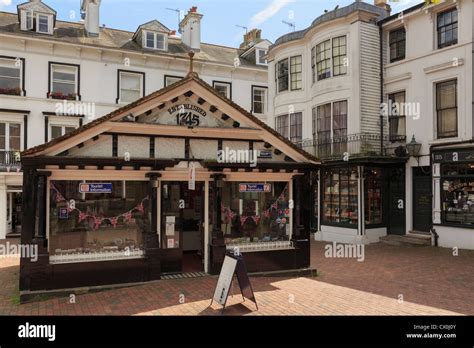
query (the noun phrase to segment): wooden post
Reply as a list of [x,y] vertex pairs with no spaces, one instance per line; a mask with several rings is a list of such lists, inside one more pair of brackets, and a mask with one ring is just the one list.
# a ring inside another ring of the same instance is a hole
[[149,186],[149,202],[148,207],[151,218],[144,234],[145,242],[145,253],[148,269],[148,280],[153,280],[160,279],[161,273],[161,256],[158,235],[159,228],[158,223],[158,203],[157,201],[159,185],[158,179],[161,177],[161,173],[151,173],[147,173],[146,176],[150,179]]

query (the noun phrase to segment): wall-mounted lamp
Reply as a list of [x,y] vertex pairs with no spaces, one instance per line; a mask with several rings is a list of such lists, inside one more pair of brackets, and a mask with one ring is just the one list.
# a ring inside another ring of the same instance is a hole
[[419,155],[422,145],[422,144],[417,142],[414,135],[413,136],[411,142],[406,145],[406,147],[407,151],[410,156],[411,157],[415,157],[419,163]]

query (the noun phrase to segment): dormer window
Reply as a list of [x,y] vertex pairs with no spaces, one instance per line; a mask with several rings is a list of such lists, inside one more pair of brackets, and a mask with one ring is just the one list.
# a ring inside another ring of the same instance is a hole
[[148,31],[146,31],[144,37],[145,38],[144,43],[144,47],[150,49],[162,50],[166,50],[166,36],[164,33],[160,33]]
[[32,11],[27,11],[26,14],[26,30],[33,30],[34,26],[34,15]]
[[261,49],[257,49],[256,52],[256,64],[259,65],[267,65],[267,61],[264,57],[266,56],[267,52],[266,50]]
[[49,25],[49,16],[46,15],[38,14],[37,27],[37,32],[42,33],[48,33],[50,32]]

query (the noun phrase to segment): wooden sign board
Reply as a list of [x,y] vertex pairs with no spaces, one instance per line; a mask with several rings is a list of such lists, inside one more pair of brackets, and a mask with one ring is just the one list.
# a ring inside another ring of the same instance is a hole
[[222,312],[224,311],[234,276],[236,274],[243,299],[246,298],[255,303],[258,311],[258,306],[256,300],[250,281],[243,257],[242,255],[235,255],[229,252],[228,252],[225,257],[218,280],[211,303],[215,301],[223,306]]

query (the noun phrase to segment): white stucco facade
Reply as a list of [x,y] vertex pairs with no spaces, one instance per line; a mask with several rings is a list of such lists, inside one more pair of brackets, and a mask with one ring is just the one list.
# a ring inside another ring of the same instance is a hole
[[[120,30],[101,28],[98,36],[88,32],[82,33],[84,23],[71,23],[57,21],[52,35],[39,34],[33,31],[25,31],[23,26],[19,23],[17,13],[0,13],[0,60],[20,64],[22,92],[18,95],[9,95],[0,93],[0,122],[13,122],[21,125],[21,150],[42,144],[52,138],[51,125],[76,128],[83,124],[90,122],[128,103],[119,101],[120,71],[141,75],[140,97],[164,88],[167,75],[173,78],[172,83],[178,78],[184,78],[189,70],[188,48],[174,32],[166,33],[165,39],[165,51],[146,49],[139,47],[145,41],[139,27],[137,36]],[[200,22],[193,20],[194,26],[192,45],[196,51],[194,62],[194,69],[202,79],[212,86],[216,82],[228,87],[225,96],[252,113],[253,86],[267,87],[267,66],[239,58],[245,50],[202,43],[200,41]],[[80,117],[62,116],[56,114],[65,101],[47,97],[51,87],[51,65],[56,63],[77,67],[76,87],[80,96],[74,101],[67,101],[67,105],[81,106],[92,113],[75,115]],[[6,163],[0,175],[0,239],[4,239],[11,230],[7,215],[7,194],[9,190],[21,191],[22,174]],[[253,113],[262,120],[266,120],[268,111],[266,94],[262,113]],[[196,13],[197,9],[193,7],[187,15],[203,17]],[[156,27],[158,22],[147,23],[144,29]],[[268,47],[269,43],[265,40],[258,45]],[[86,10],[89,2],[84,2],[84,6]],[[112,42],[116,35],[119,39]],[[72,35],[62,39],[63,35]]]

